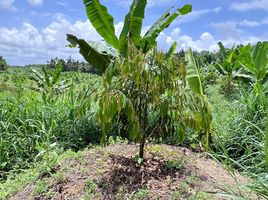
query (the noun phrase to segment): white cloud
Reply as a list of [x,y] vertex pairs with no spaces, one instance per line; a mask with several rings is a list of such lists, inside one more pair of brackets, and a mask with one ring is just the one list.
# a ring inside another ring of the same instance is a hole
[[[235,44],[242,44],[244,45],[249,43],[254,44],[258,42],[259,41],[267,41],[268,39],[268,31],[263,34],[256,36],[249,33],[242,29],[238,28],[238,25],[245,26],[251,26],[256,25],[256,23],[252,21],[247,21],[245,20],[240,22],[230,21],[216,23],[212,23],[211,25],[216,31],[220,33],[222,42],[229,47],[233,46]],[[264,24],[265,20],[263,20]]]
[[195,40],[191,37],[187,35],[181,35],[181,31],[179,28],[175,28],[170,34],[162,33],[160,35],[158,39],[158,44],[159,48],[164,50],[168,50],[173,43],[173,42],[177,42],[178,46],[177,50],[192,48],[192,49],[197,51],[208,50],[213,51],[217,49],[217,42],[214,38],[209,32],[205,32],[202,34],[200,36],[197,40]]
[[[54,21],[47,26],[40,29],[29,23],[23,23],[21,27],[11,28],[0,27],[0,55],[4,56],[8,62],[8,63],[21,65],[35,63],[44,63],[54,57],[68,58],[70,55],[75,59],[83,60],[77,48],[73,49],[65,47],[68,43],[66,39],[66,33],[74,34],[81,38],[88,40],[98,41],[102,41],[102,39],[88,20],[84,21],[78,21],[72,22],[68,21],[64,15],[58,14],[54,16]],[[160,49],[168,50],[175,40],[178,44],[178,49],[186,49],[190,47],[197,51],[206,50],[215,50],[218,48],[217,43],[217,39],[209,32],[204,32],[197,38],[190,37],[189,35],[183,34],[179,27],[170,32],[162,32],[158,38],[158,45]],[[228,22],[213,23],[212,27],[222,33],[221,39],[225,45],[231,46],[235,43],[236,44],[243,43],[241,44],[254,43],[261,40],[268,40],[268,32],[265,33],[257,37],[249,34],[245,34],[245,31],[237,28],[237,22]],[[119,35],[123,26],[123,21],[115,25],[115,29],[116,35]],[[142,34],[143,34],[148,30],[149,26],[143,27]]]
[[156,0],[148,0],[148,7],[158,6],[165,5],[174,5],[175,3],[175,1],[173,0],[160,0],[162,1]]
[[30,5],[35,5],[33,6],[38,5],[39,5],[43,3],[44,0],[27,0]]
[[221,7],[215,7],[217,8],[210,9],[196,10],[195,12],[195,10],[188,14],[180,18],[176,19],[175,23],[181,24],[182,23],[193,21],[197,19],[198,19],[204,15],[211,13],[217,13],[221,11]]
[[[79,53],[79,49],[70,49],[65,46],[69,43],[66,39],[66,33],[75,34],[77,37],[87,39],[85,40],[101,41],[101,38],[95,30],[88,20],[84,21],[77,21],[73,23],[70,22],[63,17],[59,15],[56,20],[43,29],[38,29],[31,24],[27,23],[23,23],[21,27],[17,28],[11,28],[9,29],[4,27],[0,28],[0,55],[4,56],[8,62],[8,63],[12,64],[21,65],[33,63],[44,63],[51,58],[56,57],[66,58],[70,55],[76,59],[83,60]],[[122,25],[119,24],[115,27],[119,27]]]
[[57,2],[57,4],[64,7],[68,7],[68,3],[64,2]]
[[233,10],[241,11],[256,10],[263,10],[268,11],[268,1],[266,0],[252,0],[254,1],[250,1],[241,3],[236,2],[231,4],[230,9]]
[[0,10],[3,9],[12,10],[16,10],[16,9],[13,5],[15,2],[15,0],[0,0]]
[[244,30],[240,29],[237,27],[237,23],[233,21],[228,21],[224,22],[214,23],[211,24],[212,28],[216,30],[223,38],[231,38],[235,39],[244,38],[242,37],[246,34]]
[[259,21],[245,20],[242,21],[238,23],[239,25],[244,26],[250,27],[254,27],[262,25],[267,25],[268,23],[268,17],[265,18]]
[[[147,6],[150,7],[158,6],[167,5],[175,5],[176,1],[177,0],[160,0],[162,1],[156,0],[148,0],[147,2]],[[111,2],[111,1],[119,5],[120,6],[129,8],[132,2],[132,0],[105,0],[110,2]]]
[[[165,32],[161,33],[158,38],[158,47],[163,50],[168,50],[172,44],[175,40],[178,44],[177,50],[192,48],[193,50],[200,51],[205,50],[214,51],[218,49],[218,44],[217,44],[219,40],[214,37],[211,33],[207,32],[202,33],[196,40],[188,35],[183,34],[179,28],[175,28],[172,32],[168,34]],[[220,42],[221,40],[226,47],[231,47],[235,44],[243,44],[245,45],[249,43],[254,44],[260,41],[268,41],[268,32],[261,35],[257,36],[252,35],[240,29],[238,29],[235,22],[222,22],[220,23],[215,23],[211,25],[217,30],[223,34],[220,37]]]

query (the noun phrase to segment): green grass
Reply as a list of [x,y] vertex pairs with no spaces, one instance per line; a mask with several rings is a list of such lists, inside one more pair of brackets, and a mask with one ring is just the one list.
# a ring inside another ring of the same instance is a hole
[[220,138],[223,140],[228,137],[232,136],[233,132],[235,128],[235,121],[240,114],[241,110],[241,105],[240,105],[238,100],[232,100],[225,98],[224,94],[221,93],[221,87],[218,83],[218,85],[213,85],[208,87],[207,91],[209,100],[213,114],[212,128],[212,132],[216,138]]
[[90,143],[99,143],[100,139],[100,128],[95,124],[94,114],[96,106],[91,97],[87,96],[83,97],[87,88],[91,88],[96,81],[95,87],[100,91],[100,77],[94,75],[75,72],[62,73],[61,79],[66,80],[72,83],[72,87],[67,91],[57,96],[57,101],[52,103],[45,103],[42,99],[42,94],[31,89],[36,83],[32,81],[29,69],[16,69],[10,68],[5,72],[0,74],[0,137],[0,180],[6,178],[9,171],[14,171],[27,168],[40,159],[39,154],[49,145],[53,143],[59,148],[78,150],[85,147]]
[[[267,179],[268,174],[265,165],[265,153],[264,148],[265,144],[266,124],[266,112],[264,107],[263,109],[262,97],[257,95],[255,91],[251,91],[247,88],[240,87],[241,96],[239,93],[235,95],[235,98],[226,97],[222,94],[220,85],[214,85],[208,87],[208,93],[213,113],[212,134],[213,132],[213,154],[223,163],[227,165],[227,169],[232,173],[236,169],[252,179],[252,183],[248,185],[243,185],[251,191],[265,198],[268,196],[267,191],[268,186]],[[226,187],[230,189],[224,195],[234,198],[247,199],[247,197],[242,194],[234,192],[230,186]],[[242,186],[238,185],[235,187],[238,188]]]
[[47,157],[40,161],[36,163],[30,168],[22,170],[18,173],[11,173],[6,180],[0,183],[0,200],[8,199],[13,195],[22,190],[27,184],[31,183],[35,183],[36,186],[34,190],[35,195],[40,195],[45,193],[49,193],[48,188],[47,189],[48,184],[41,179],[42,175],[51,173],[52,180],[56,183],[62,183],[68,179],[63,173],[59,171],[53,174],[51,170],[52,170],[62,161],[66,159],[77,159],[83,157],[87,153],[88,149],[81,151],[76,152],[69,150],[63,152],[58,149],[55,149],[48,152]]
[[34,168],[26,170],[24,172],[20,174],[16,174],[15,176],[11,175],[8,178],[5,182],[1,183],[0,184],[0,199],[3,200],[8,198],[15,194],[22,189],[23,189],[24,186],[30,183],[38,176],[38,172],[37,168]]

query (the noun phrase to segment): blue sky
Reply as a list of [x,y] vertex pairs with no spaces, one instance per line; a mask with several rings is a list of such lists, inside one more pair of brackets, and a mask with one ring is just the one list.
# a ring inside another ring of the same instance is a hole
[[[101,39],[87,19],[82,0],[0,0],[0,55],[5,57],[8,63],[14,65],[20,65],[40,63],[46,63],[50,58],[57,57],[67,58],[70,54],[73,58],[83,60],[76,49],[71,49],[67,48],[66,33],[72,33],[80,37],[90,40],[101,41]],[[172,6],[179,8],[185,4],[193,4],[193,12],[186,16],[180,17],[166,30],[159,36],[158,40],[159,48],[166,50],[174,41],[178,42],[178,50],[191,47],[195,50],[217,50],[217,42],[222,41],[226,45],[254,43],[268,40],[268,0],[148,0],[148,5],[146,11],[146,17],[144,21],[143,33],[145,33],[149,26],[157,20],[166,10]],[[124,17],[132,0],[101,0],[102,3],[107,6],[109,11],[113,15],[117,34],[119,34],[123,24]]]

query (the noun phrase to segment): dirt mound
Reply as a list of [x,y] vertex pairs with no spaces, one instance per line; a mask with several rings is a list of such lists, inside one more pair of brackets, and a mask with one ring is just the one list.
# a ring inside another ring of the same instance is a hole
[[148,145],[146,157],[142,165],[139,165],[134,156],[137,151],[137,146],[133,145],[116,145],[105,148],[93,149],[77,157],[69,158],[64,160],[52,175],[43,177],[33,183],[29,184],[21,191],[11,198],[12,200],[35,199],[68,199],[72,200],[79,199],[168,199],[224,199],[207,193],[213,193],[222,192],[227,184],[235,190],[236,183],[246,184],[248,180],[237,174],[237,183],[234,179],[222,166],[215,161],[206,157],[201,154],[194,153],[185,148],[163,145]]

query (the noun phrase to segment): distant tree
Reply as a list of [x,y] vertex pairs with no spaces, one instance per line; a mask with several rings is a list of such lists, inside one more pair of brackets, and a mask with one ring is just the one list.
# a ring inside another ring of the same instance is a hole
[[78,61],[73,59],[70,57],[67,59],[66,60],[59,58],[55,57],[57,58],[54,58],[49,61],[48,62],[47,67],[51,69],[55,69],[57,63],[60,62],[62,65],[62,70],[63,72],[70,71],[79,71],[87,73],[99,74],[99,71],[95,68],[92,67],[89,63],[83,62]]
[[1,55],[0,57],[0,71],[6,70],[8,66],[5,60]]

